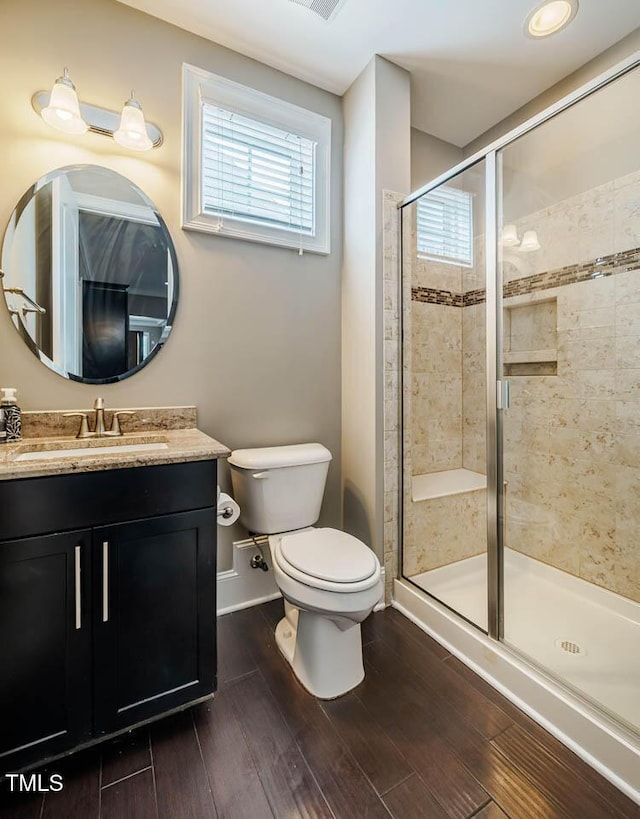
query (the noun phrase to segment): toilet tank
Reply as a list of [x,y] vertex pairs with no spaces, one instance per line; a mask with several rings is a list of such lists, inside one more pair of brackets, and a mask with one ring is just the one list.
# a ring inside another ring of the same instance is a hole
[[311,443],[276,447],[234,450],[229,458],[234,496],[241,509],[240,521],[251,533],[271,534],[289,531],[313,525],[319,517],[331,455],[328,449],[317,443]]

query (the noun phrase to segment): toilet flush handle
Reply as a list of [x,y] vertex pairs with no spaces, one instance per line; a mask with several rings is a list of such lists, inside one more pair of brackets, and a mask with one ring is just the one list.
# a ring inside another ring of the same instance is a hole
[[264,479],[268,477],[268,472],[257,472],[259,473],[254,473],[253,472],[252,477],[258,479]]

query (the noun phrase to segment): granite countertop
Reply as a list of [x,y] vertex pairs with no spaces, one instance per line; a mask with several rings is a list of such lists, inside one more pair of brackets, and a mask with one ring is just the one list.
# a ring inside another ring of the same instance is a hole
[[[80,439],[69,433],[69,424],[76,428],[79,420],[65,418],[62,412],[38,413],[23,413],[23,436],[22,441],[0,445],[0,480],[5,480],[97,471],[222,458],[230,454],[230,449],[196,428],[195,408],[168,408],[134,409],[134,415],[122,419],[123,436],[119,437],[107,437]],[[43,458],[38,454],[61,450],[82,449],[86,452],[79,456],[72,453]],[[100,448],[95,454],[86,453],[87,448]],[[134,451],[123,447],[145,447]],[[111,411],[107,411],[106,416],[109,425]]]

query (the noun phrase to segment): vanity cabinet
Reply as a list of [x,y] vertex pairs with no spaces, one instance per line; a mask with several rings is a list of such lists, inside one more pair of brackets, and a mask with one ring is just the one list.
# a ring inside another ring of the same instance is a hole
[[94,588],[99,590],[98,606],[94,604],[95,702],[95,730],[101,733],[109,733],[210,693],[214,675],[215,609],[215,563],[214,540],[216,517],[213,508],[94,529]]
[[91,698],[90,529],[0,543],[0,772],[11,770],[4,758],[13,751],[26,759],[35,747],[45,756],[87,740],[91,735]]
[[[216,690],[215,606],[216,574],[216,461],[212,460],[0,482],[0,753],[0,772],[16,771],[205,698]],[[17,526],[29,537],[15,537]]]

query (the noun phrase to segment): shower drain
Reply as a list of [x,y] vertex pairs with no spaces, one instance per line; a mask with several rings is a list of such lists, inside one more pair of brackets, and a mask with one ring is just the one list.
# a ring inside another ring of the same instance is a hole
[[582,656],[586,655],[586,651],[583,647],[576,643],[572,641],[568,640],[559,639],[555,641],[555,645],[565,652],[572,655],[577,656]]

